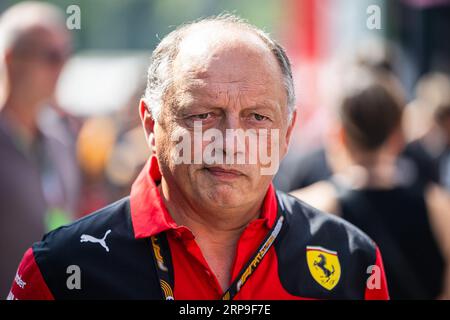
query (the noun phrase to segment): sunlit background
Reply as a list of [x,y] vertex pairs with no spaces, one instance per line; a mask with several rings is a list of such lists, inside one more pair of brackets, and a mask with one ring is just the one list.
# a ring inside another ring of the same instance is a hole
[[[80,29],[70,30],[73,43],[73,54],[65,65],[58,83],[53,104],[43,111],[42,120],[50,134],[62,139],[73,161],[66,168],[67,192],[71,194],[70,205],[53,200],[56,190],[50,183],[43,186],[49,204],[45,219],[48,230],[98,209],[115,200],[127,195],[134,179],[149,156],[138,114],[138,103],[146,85],[146,70],[151,52],[162,38],[181,24],[200,18],[227,12],[238,15],[273,35],[286,49],[293,66],[299,115],[289,155],[283,165],[286,175],[286,163],[321,146],[330,119],[329,112],[335,84],[343,74],[336,62],[346,60],[361,60],[388,68],[398,76],[404,88],[407,102],[413,102],[417,97],[416,85],[421,77],[432,72],[450,74],[450,1],[440,0],[222,0],[55,0],[47,2],[57,5],[68,17],[72,14],[65,11],[72,5],[79,6],[81,19]],[[282,171],[276,185],[289,192],[289,186]],[[0,0],[0,13],[20,1]],[[411,125],[409,140],[420,137],[420,126]],[[373,8],[379,8],[380,27],[373,27]]]

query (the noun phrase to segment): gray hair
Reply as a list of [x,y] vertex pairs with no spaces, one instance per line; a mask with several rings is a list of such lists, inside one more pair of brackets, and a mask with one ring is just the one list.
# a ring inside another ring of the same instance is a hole
[[292,119],[292,114],[295,109],[295,93],[290,61],[281,45],[270,37],[267,33],[250,24],[237,16],[229,14],[222,14],[220,15],[200,20],[182,26],[165,36],[153,52],[150,65],[148,69],[147,82],[147,86],[143,98],[154,120],[158,121],[163,103],[166,95],[172,83],[173,74],[172,71],[172,64],[178,53],[179,49],[179,45],[184,38],[191,27],[197,25],[211,23],[221,23],[236,26],[246,30],[253,32],[265,43],[276,59],[281,69],[287,96],[288,119]]
[[56,6],[48,3],[43,3],[35,1],[24,1],[10,7],[0,15],[0,58],[5,52],[7,50],[15,47],[33,28],[38,27],[53,29],[60,29],[65,30],[65,20],[63,12]]

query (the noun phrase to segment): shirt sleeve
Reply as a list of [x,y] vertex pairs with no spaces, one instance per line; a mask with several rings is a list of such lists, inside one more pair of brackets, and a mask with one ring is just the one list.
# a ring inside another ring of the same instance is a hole
[[29,248],[24,255],[22,260],[19,266],[9,294],[6,300],[55,300],[47,285],[36,262],[32,248]]
[[372,268],[368,279],[366,283],[365,300],[389,300],[389,296],[387,282],[384,268],[381,254],[378,247],[376,249],[376,258],[374,267]]

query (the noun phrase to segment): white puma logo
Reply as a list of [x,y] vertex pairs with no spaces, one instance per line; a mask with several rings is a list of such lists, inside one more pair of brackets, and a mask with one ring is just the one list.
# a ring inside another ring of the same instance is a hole
[[85,234],[81,235],[80,240],[80,242],[87,242],[98,243],[103,247],[104,247],[107,252],[109,252],[109,249],[107,245],[106,244],[105,240],[108,235],[111,231],[110,229],[108,230],[107,230],[103,238],[101,239],[96,238],[90,235]]
[[16,284],[22,289],[26,286],[26,282],[23,281],[21,277],[18,273],[16,273],[15,280]]

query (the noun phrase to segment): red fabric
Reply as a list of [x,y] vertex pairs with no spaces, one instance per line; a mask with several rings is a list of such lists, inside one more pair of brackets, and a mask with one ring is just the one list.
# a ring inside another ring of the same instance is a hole
[[53,296],[46,284],[44,280],[37,264],[36,264],[32,249],[30,247],[26,252],[17,271],[8,299],[13,300],[54,300]]
[[376,260],[375,265],[379,268],[372,271],[372,275],[375,275],[375,272],[379,272],[378,274],[380,277],[380,286],[372,289],[367,286],[366,285],[365,300],[389,300],[389,296],[386,277],[383,263],[380,251],[377,246],[376,253]]
[[[156,157],[152,157],[133,185],[130,198],[132,222],[136,238],[148,237],[166,230],[173,261],[175,286],[174,291],[175,299],[220,299],[225,289],[220,287],[217,279],[209,267],[198,246],[191,231],[187,228],[176,224],[165,207],[157,188],[156,184],[161,178]],[[244,231],[239,240],[232,269],[232,279],[234,280],[251,256],[255,252],[267,233],[274,224],[277,213],[277,204],[274,189],[271,183],[268,189],[263,205],[261,217],[251,222]],[[301,299],[287,293],[282,287],[277,274],[277,260],[275,250],[271,248],[247,283],[234,299]]]
[[[156,157],[152,156],[147,163],[131,187],[130,202],[132,221],[134,232],[136,238],[142,238],[149,237],[170,229],[180,229],[170,215],[167,210],[159,193],[156,183],[161,180],[161,175]],[[277,206],[274,189],[271,183],[263,204],[263,208],[261,218],[255,221],[264,221],[267,228],[271,228],[276,218]]]
[[[159,193],[156,183],[161,180],[161,175],[156,157],[152,157],[147,164],[133,185],[130,200],[132,223],[136,238],[148,237],[166,231],[171,252],[174,269],[174,293],[175,299],[193,299],[197,300],[210,299],[220,299],[225,288],[221,288],[216,277],[208,265],[199,248],[191,231],[186,227],[178,226],[168,212]],[[257,249],[265,236],[275,222],[277,211],[277,203],[274,189],[272,183],[268,189],[263,205],[261,217],[251,222],[244,231],[238,242],[232,269],[232,281],[236,278],[239,272]],[[289,294],[281,285],[278,275],[278,260],[273,246],[266,255],[247,283],[236,296],[235,300],[268,299],[307,299]],[[379,250],[377,249],[376,263],[381,269],[382,273],[381,290],[366,290],[365,299],[388,299],[386,280]]]
[[151,236],[167,230],[172,229],[177,227],[175,223],[165,207],[154,182],[161,180],[161,174],[159,171],[156,157],[151,157],[133,184],[131,189],[130,200],[131,214],[133,227],[136,238],[143,238]]
[[[177,225],[166,209],[157,188],[156,183],[161,177],[156,158],[152,157],[133,185],[130,198],[131,213],[132,223],[136,238],[145,238],[166,231],[171,251],[174,270],[174,299],[220,299],[225,288],[221,288],[215,276],[209,267],[200,250],[191,231],[185,227]],[[296,299],[303,300],[307,298],[290,295],[281,285],[278,274],[278,261],[274,247],[271,247],[251,277],[236,296],[236,300],[261,300]],[[277,205],[274,187],[270,185],[264,200],[261,217],[251,222],[244,231],[238,242],[234,262],[232,268],[232,281],[236,278],[241,269],[255,251],[275,222],[277,211]],[[54,299],[42,276],[31,248],[25,254],[17,272],[17,276],[13,284],[9,299]],[[377,248],[376,265],[381,269],[381,289],[366,290],[365,299],[388,299],[387,287],[382,260]]]

